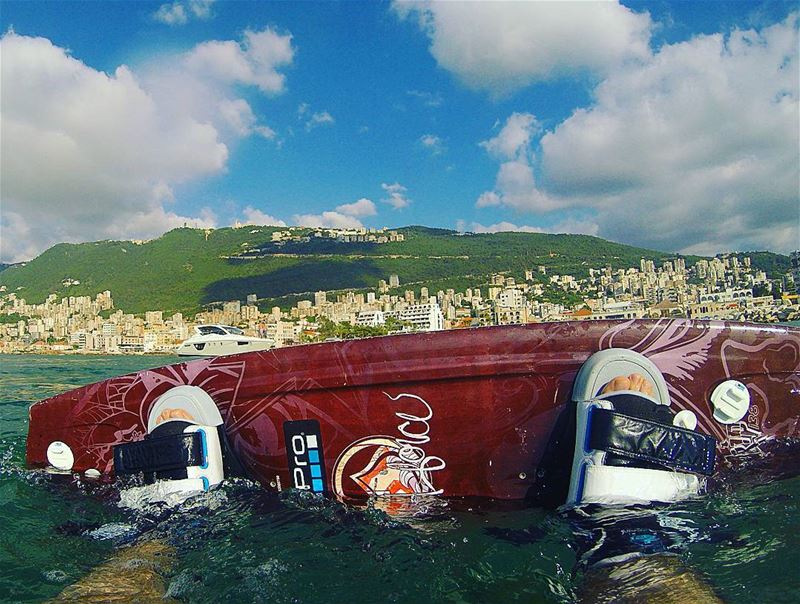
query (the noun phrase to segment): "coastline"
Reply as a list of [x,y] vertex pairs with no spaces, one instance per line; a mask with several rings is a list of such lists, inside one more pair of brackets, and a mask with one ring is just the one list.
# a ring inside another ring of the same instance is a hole
[[[68,356],[87,357],[173,357],[177,360],[184,361],[194,360],[207,357],[198,356],[196,357],[179,357],[175,351],[127,352],[112,352],[92,350],[82,350],[31,350],[9,351],[0,351],[0,359],[4,356],[55,356],[64,357]],[[756,323],[760,325],[779,325],[800,328],[800,320],[795,320],[791,321],[766,323]],[[727,321],[731,323],[751,323],[753,322],[731,321]]]

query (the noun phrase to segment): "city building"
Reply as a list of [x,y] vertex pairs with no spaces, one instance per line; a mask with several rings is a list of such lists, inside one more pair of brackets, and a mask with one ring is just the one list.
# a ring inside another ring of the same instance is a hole
[[[637,267],[613,268],[609,266],[587,268],[588,277],[555,273],[540,266],[523,270],[517,277],[506,273],[485,276],[486,298],[480,287],[440,290],[434,294],[426,286],[391,294],[400,284],[398,275],[392,274],[372,291],[314,292],[312,300],[302,300],[286,311],[274,306],[268,313],[258,309],[256,294],[247,295],[247,304],[234,300],[216,303],[191,319],[178,312],[168,316],[163,310],[153,309],[136,316],[116,307],[110,290],[91,296],[69,296],[77,280],[65,277],[62,293],[48,295],[42,303],[30,304],[16,292],[0,291],[0,352],[69,351],[79,353],[168,353],[189,336],[196,324],[217,323],[240,326],[249,335],[272,338],[278,346],[292,345],[318,338],[321,317],[336,323],[381,327],[392,316],[407,330],[434,330],[496,324],[500,325],[544,321],[685,317],[705,319],[751,320],[766,322],[800,319],[800,299],[788,286],[795,288],[800,281],[800,252],[792,253],[790,273],[770,276],[755,267],[748,256],[728,255],[702,260],[687,268],[685,258],[679,257],[658,263],[643,258]],[[331,230],[289,229],[279,232],[281,238],[330,238]],[[357,231],[346,237],[390,236],[385,232]]]
[[426,304],[411,304],[399,310],[384,312],[385,317],[394,317],[399,321],[410,325],[414,330],[429,331],[436,331],[444,329],[444,317],[440,307],[435,300]]

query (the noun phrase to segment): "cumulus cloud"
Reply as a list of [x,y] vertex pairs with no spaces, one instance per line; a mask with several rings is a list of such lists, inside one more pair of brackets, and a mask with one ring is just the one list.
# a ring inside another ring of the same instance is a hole
[[211,8],[215,0],[189,0],[188,5],[191,12],[197,19],[209,19],[212,15]]
[[440,66],[451,72],[468,86],[495,94],[507,93],[537,81],[548,80],[571,73],[588,71],[602,74],[624,61],[645,58],[649,55],[651,21],[649,15],[636,13],[616,2],[442,2],[424,1],[416,2],[394,1],[393,8],[401,18],[414,18],[430,40],[430,52]]
[[356,217],[344,214],[337,211],[326,211],[319,214],[295,214],[292,219],[295,225],[317,228],[361,228],[364,226]]
[[388,193],[388,197],[381,199],[381,201],[390,205],[397,210],[408,207],[413,202],[406,196],[407,188],[397,182],[393,184],[382,183],[381,188]]
[[320,214],[297,214],[292,217],[293,223],[302,226],[320,228],[363,228],[364,226],[359,218],[377,215],[377,210],[375,204],[367,198],[361,198],[354,202],[347,204],[342,204],[336,207],[335,211],[325,211]]
[[[0,261],[7,262],[18,262],[33,258],[41,251],[40,242],[41,234],[34,232],[35,225],[29,224],[25,217],[4,207],[0,213],[0,252]],[[15,238],[10,242],[7,238]]]
[[267,126],[259,124],[257,119],[250,106],[244,99],[231,99],[225,98],[220,101],[218,106],[220,115],[225,124],[239,137],[244,137],[256,134],[270,140],[276,137],[276,132]]
[[557,207],[558,203],[539,189],[536,185],[533,168],[535,158],[532,147],[535,136],[540,132],[540,126],[534,115],[527,113],[512,113],[496,136],[480,143],[492,158],[501,162],[495,184],[494,190],[483,192],[474,204],[479,208],[504,205],[519,210],[530,210],[547,211]]
[[359,219],[369,216],[374,216],[379,212],[371,200],[363,197],[352,203],[344,203],[336,207],[336,211],[323,212],[319,214],[295,214],[292,218],[295,224],[308,227],[338,229],[357,229],[365,227]]
[[186,2],[177,1],[161,5],[153,15],[153,19],[160,22],[171,26],[184,25],[192,18],[200,20],[205,20],[211,17],[211,10],[214,0],[190,0]]
[[501,164],[496,178],[494,190],[486,191],[479,196],[475,205],[479,208],[491,206],[506,206],[519,211],[527,211],[544,212],[553,210],[563,207],[567,204],[560,199],[548,194],[537,187],[534,176],[533,167],[527,158],[504,162]]
[[534,115],[527,113],[515,113],[510,116],[497,136],[479,143],[493,157],[500,160],[523,160],[528,159],[530,152],[530,143],[539,130],[539,125]]
[[541,191],[536,185],[533,168],[534,154],[532,148],[533,140],[541,128],[534,115],[527,113],[513,113],[496,136],[480,143],[491,157],[501,162],[495,184],[494,190],[483,192],[474,204],[479,208],[504,205],[519,210],[532,210],[545,211],[557,208],[558,202]]
[[439,136],[431,134],[426,134],[420,137],[419,142],[422,146],[434,155],[439,155],[445,152],[444,142]]
[[161,5],[157,11],[153,15],[154,20],[158,21],[165,24],[173,26],[186,24],[188,21],[187,11],[181,2],[173,2],[175,3]]
[[[482,194],[477,206],[505,205],[518,211],[547,212],[557,209],[587,208],[596,212],[600,236],[650,247],[696,253],[711,253],[730,248],[765,248],[783,252],[798,247],[800,143],[798,64],[798,14],[793,14],[786,20],[763,29],[702,36],[664,47],[647,62],[611,73],[596,89],[594,105],[576,110],[569,118],[541,137],[538,162],[533,157],[532,137],[523,145],[528,151],[492,154],[501,163],[494,190]],[[486,141],[487,152],[502,146]]]
[[377,214],[377,210],[375,204],[370,200],[366,198],[361,198],[355,202],[348,204],[343,204],[336,207],[336,211],[342,214],[354,217],[360,217],[373,216]]
[[[160,234],[168,230],[180,227],[187,226],[194,228],[213,228],[219,226],[218,217],[212,209],[207,207],[201,209],[197,216],[191,217],[182,216],[157,205],[152,207],[142,209],[132,212],[127,216],[125,224],[117,222],[110,224],[104,232],[105,236],[112,239],[126,239],[131,238],[131,233],[143,234],[143,238]],[[154,225],[159,225],[155,230]]]
[[487,226],[477,222],[468,223],[462,220],[457,221],[457,230],[461,232],[469,231],[475,233],[519,232],[559,234],[563,233],[576,234],[597,235],[599,228],[597,224],[591,221],[587,221],[568,219],[548,227],[543,227],[524,225],[517,225],[510,222],[504,221]]
[[[211,226],[216,222],[210,215],[182,216],[167,208],[174,200],[174,186],[224,171],[229,155],[229,144],[238,138],[253,134],[270,138],[274,133],[258,123],[248,103],[234,95],[233,84],[248,84],[275,92],[279,89],[267,85],[275,64],[269,66],[269,52],[260,48],[266,38],[274,41],[275,33],[247,32],[244,44],[232,43],[249,57],[250,75],[244,79],[218,73],[211,64],[195,61],[196,51],[156,63],[143,75],[121,65],[111,75],[94,69],[46,39],[22,36],[10,31],[1,38],[3,103],[0,111],[2,191],[2,259],[21,261],[59,241],[83,241],[110,237],[147,238],[184,223]],[[285,60],[287,55],[278,53],[277,60]],[[183,74],[171,81],[169,74]],[[292,37],[284,36],[284,48]]]
[[244,220],[242,220],[240,224],[263,226],[274,226],[285,227],[287,226],[285,222],[248,205],[243,211]]
[[283,35],[270,28],[260,31],[245,30],[242,42],[231,40],[220,41],[214,40],[201,43],[189,52],[184,61],[184,66],[192,71],[228,84],[253,85],[266,94],[279,94],[285,91],[285,75],[277,69],[291,63],[294,55],[291,35]]
[[479,208],[494,206],[499,206],[503,204],[503,201],[501,197],[497,192],[493,191],[484,191],[478,198],[475,205]]
[[228,144],[240,138],[253,135],[270,140],[281,146],[276,133],[255,114],[249,102],[242,97],[242,89],[249,86],[270,97],[286,92],[285,77],[279,70],[293,61],[292,36],[268,28],[262,31],[245,31],[241,40],[215,40],[202,42],[184,54],[159,56],[141,66],[137,75],[143,87],[154,100],[165,119],[176,119],[188,114],[198,121],[211,124]]

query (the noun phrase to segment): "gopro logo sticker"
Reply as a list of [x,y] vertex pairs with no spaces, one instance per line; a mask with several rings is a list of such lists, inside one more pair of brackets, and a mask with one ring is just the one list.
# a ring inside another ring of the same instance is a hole
[[327,490],[322,443],[319,424],[317,420],[284,421],[284,436],[289,472],[292,479],[292,486],[299,489],[310,490],[315,493],[323,493]]

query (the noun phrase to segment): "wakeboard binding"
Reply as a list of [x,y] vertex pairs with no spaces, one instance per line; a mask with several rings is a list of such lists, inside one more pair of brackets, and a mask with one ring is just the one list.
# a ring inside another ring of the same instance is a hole
[[198,386],[178,386],[170,390],[157,399],[148,415],[148,432],[143,440],[114,446],[114,470],[117,475],[143,475],[150,501],[165,501],[170,497],[184,494],[189,495],[207,491],[222,482],[225,477],[225,438],[222,418],[212,398]]
[[[567,503],[574,506],[585,503],[618,504],[659,501],[668,502],[695,496],[702,491],[706,478],[714,473],[717,440],[696,430],[697,420],[691,411],[685,410],[676,414],[670,407],[669,393],[665,379],[656,366],[643,355],[627,349],[608,349],[593,354],[578,372],[573,390],[576,423],[574,451]],[[603,387],[616,377],[639,374],[654,385],[652,396],[640,391],[614,391],[602,394]]]

